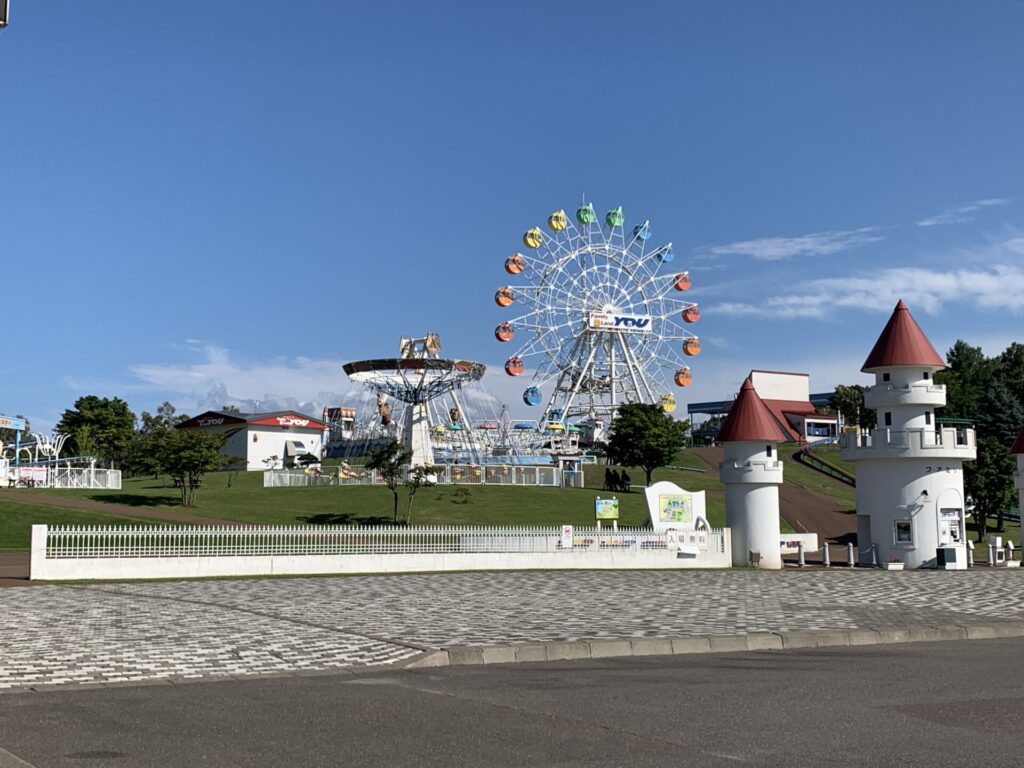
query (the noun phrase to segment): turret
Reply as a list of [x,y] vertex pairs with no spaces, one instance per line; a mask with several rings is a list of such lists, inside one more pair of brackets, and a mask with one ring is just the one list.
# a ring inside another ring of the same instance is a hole
[[934,374],[946,366],[901,299],[861,369],[875,376],[875,383],[864,392],[865,406],[877,412],[877,427],[870,432],[845,433],[840,440],[842,458],[856,463],[858,535],[862,563],[898,558],[909,567],[936,564],[938,547],[959,548],[958,567],[966,561],[962,463],[976,456],[974,429],[939,427],[934,410],[946,404],[945,386],[934,382]]
[[778,486],[783,482],[783,467],[777,456],[777,442],[784,438],[771,414],[758,395],[751,381],[746,379],[717,437],[723,443],[725,456],[720,466],[720,479],[726,487],[726,524],[731,530],[733,565],[757,564],[761,568],[781,568]]

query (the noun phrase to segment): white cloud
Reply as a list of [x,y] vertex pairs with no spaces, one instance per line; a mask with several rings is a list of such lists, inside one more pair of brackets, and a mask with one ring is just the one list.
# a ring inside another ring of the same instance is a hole
[[1014,265],[998,264],[987,268],[938,271],[915,267],[882,269],[870,274],[807,281],[796,286],[794,292],[768,298],[759,305],[744,303],[723,303],[706,308],[708,314],[740,316],[760,314],[776,318],[824,318],[841,309],[858,309],[888,313],[901,297],[916,310],[935,315],[948,303],[967,303],[986,310],[1002,310],[1016,315],[1023,311],[1019,296],[1024,295],[1024,268]]
[[792,237],[769,237],[708,247],[704,251],[715,256],[730,255],[747,255],[757,260],[772,261],[798,256],[830,255],[884,239],[877,227],[865,227],[853,230],[821,232]]
[[1011,198],[988,198],[973,201],[956,207],[950,208],[936,215],[919,220],[915,223],[920,227],[929,227],[939,225],[945,225],[965,222],[973,219],[973,214],[985,208],[1006,205],[1011,202]]

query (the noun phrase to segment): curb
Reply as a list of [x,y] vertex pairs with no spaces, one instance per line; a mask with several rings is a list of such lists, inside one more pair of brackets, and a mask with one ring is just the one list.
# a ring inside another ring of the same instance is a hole
[[778,651],[807,648],[852,647],[906,643],[975,640],[1024,636],[1024,621],[1008,621],[999,623],[940,626],[920,625],[843,630],[776,631],[726,635],[688,635],[665,637],[564,641],[537,643],[483,645],[455,645],[427,652],[396,665],[406,669],[418,669],[449,666],[480,666],[574,660],[764,651]]

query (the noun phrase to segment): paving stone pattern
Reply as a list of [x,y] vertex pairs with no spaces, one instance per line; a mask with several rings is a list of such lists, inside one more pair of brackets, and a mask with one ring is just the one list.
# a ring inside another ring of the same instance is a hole
[[0,690],[56,683],[91,683],[278,673],[390,664],[415,656],[422,650],[449,646],[781,631],[904,627],[909,624],[961,626],[1024,617],[1023,580],[1020,572],[980,569],[968,572],[894,572],[834,569],[830,571],[738,572],[527,572],[434,574],[267,580],[207,581],[61,586],[0,590]]

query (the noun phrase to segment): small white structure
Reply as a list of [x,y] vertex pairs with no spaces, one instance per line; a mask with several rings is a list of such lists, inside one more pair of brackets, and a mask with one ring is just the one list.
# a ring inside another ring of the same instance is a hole
[[725,457],[720,466],[720,479],[726,487],[726,526],[731,529],[733,566],[753,565],[765,569],[781,569],[781,563],[778,487],[783,481],[783,467],[777,456],[778,426],[748,377],[744,383],[719,432],[718,440],[724,445]]
[[705,491],[690,492],[669,481],[659,481],[644,489],[648,506],[650,523],[654,530],[660,532],[671,530],[689,531],[710,529],[706,514]]
[[862,564],[880,564],[898,558],[909,568],[938,565],[948,568],[966,568],[966,544],[963,462],[976,458],[974,429],[939,428],[933,411],[946,405],[945,386],[933,382],[934,373],[946,367],[901,299],[861,370],[875,375],[875,385],[864,391],[865,406],[878,412],[877,428],[869,432],[847,432],[840,438],[841,458],[856,463],[858,545]]
[[1017,489],[1020,514],[1024,519],[1024,428],[1023,426],[1010,450],[1011,454],[1015,454],[1017,458],[1017,470],[1014,475],[1015,485]]
[[321,458],[326,424],[312,417],[293,411],[247,414],[224,411],[208,411],[177,425],[177,428],[203,431],[225,436],[225,440],[220,452],[230,457],[239,465],[244,463],[245,469],[251,471],[294,467],[298,458],[308,453]]

